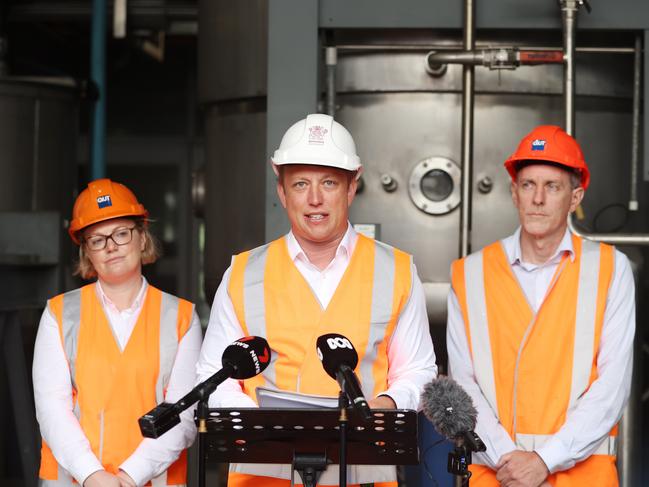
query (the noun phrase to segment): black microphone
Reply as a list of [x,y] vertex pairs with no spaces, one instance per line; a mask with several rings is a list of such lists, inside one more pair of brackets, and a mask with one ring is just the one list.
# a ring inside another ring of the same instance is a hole
[[456,447],[454,452],[449,453],[448,466],[448,471],[453,474],[468,477],[470,473],[467,466],[471,463],[471,452],[481,452],[486,450],[486,446],[474,431],[477,418],[477,411],[470,396],[462,387],[449,377],[441,376],[425,386],[421,398],[421,403],[424,414],[439,434],[455,442]]
[[195,387],[177,402],[172,404],[163,402],[141,417],[138,421],[142,435],[149,438],[157,438],[176,425],[180,423],[179,414],[197,402],[208,398],[217,386],[229,378],[244,380],[255,376],[262,372],[270,364],[271,352],[268,342],[263,337],[250,336],[237,339],[225,349],[222,356],[222,362],[223,368]]
[[341,334],[326,334],[319,337],[316,344],[318,355],[327,374],[333,378],[339,383],[341,390],[345,393],[356,410],[360,413],[364,420],[370,420],[372,416],[369,406],[364,396],[358,379],[354,371],[358,363],[358,354],[349,340]]

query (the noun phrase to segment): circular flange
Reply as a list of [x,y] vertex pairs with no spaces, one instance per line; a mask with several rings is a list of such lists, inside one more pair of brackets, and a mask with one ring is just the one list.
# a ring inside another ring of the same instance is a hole
[[440,215],[448,213],[457,207],[460,202],[460,189],[461,171],[458,165],[451,159],[439,156],[435,156],[420,161],[412,170],[409,181],[408,188],[411,199],[418,208],[426,213],[433,215]]

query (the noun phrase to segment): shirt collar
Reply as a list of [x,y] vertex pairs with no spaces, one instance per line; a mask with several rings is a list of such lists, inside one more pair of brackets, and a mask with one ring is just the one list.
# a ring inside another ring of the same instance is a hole
[[[359,236],[348,221],[348,227],[343,237],[336,250],[335,258],[341,255],[343,255],[349,258],[352,254],[358,237]],[[291,230],[286,236],[287,247],[290,258],[294,261],[300,259],[306,262],[310,263],[310,262]]]
[[[509,261],[511,265],[519,264],[523,263],[520,241],[521,227],[519,226],[513,235],[503,241],[504,247]],[[564,235],[552,257],[546,262],[552,262],[559,256],[567,251],[572,262],[575,258],[574,248],[572,241],[572,235],[569,229],[566,229]]]
[[[142,282],[141,287],[138,293],[131,306],[127,309],[120,311],[123,312],[129,312],[131,313],[137,310],[141,307],[148,285],[148,283],[144,276],[142,276]],[[103,305],[115,311],[120,312],[117,307],[104,292],[98,279],[96,282],[96,287],[97,293]]]

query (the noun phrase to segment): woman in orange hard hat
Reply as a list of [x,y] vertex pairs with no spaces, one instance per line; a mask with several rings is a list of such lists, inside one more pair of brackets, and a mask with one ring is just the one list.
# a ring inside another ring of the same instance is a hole
[[36,411],[43,441],[39,476],[41,486],[127,487],[147,485],[186,485],[186,450],[196,435],[191,413],[187,410],[181,416],[181,423],[158,439],[142,439],[137,419],[162,401],[175,402],[190,390],[195,382],[195,367],[201,343],[201,328],[192,303],[163,292],[148,284],[142,273],[142,265],[155,262],[160,253],[148,227],[148,212],[127,187],[107,179],[99,179],[88,184],[76,200],[69,229],[70,236],[79,247],[79,260],[76,271],[84,279],[97,279],[93,283],[50,299],[42,316],[35,345],[33,375]]

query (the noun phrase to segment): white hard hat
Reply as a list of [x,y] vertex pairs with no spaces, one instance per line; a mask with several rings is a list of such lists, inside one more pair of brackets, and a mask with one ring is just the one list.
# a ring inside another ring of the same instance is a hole
[[288,164],[307,164],[334,167],[350,171],[357,171],[360,177],[361,160],[356,153],[356,146],[350,133],[330,116],[325,114],[309,114],[306,118],[295,123],[285,133],[278,148],[271,159],[275,171],[277,174],[277,166]]

